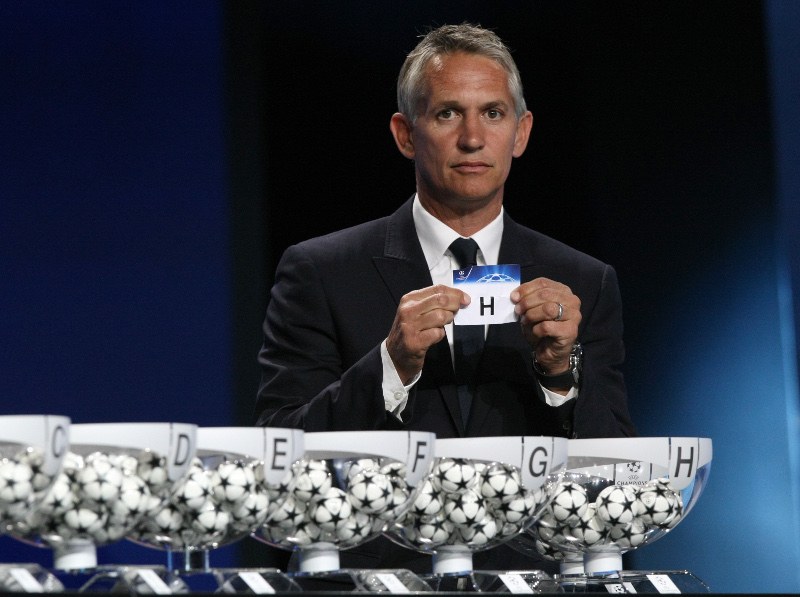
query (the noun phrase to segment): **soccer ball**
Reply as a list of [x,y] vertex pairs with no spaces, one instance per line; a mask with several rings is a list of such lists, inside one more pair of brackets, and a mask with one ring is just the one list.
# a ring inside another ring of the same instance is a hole
[[145,482],[140,477],[133,475],[125,475],[122,479],[118,499],[112,502],[109,506],[111,514],[111,518],[122,526],[126,527],[134,525],[139,518],[146,512],[149,504],[150,493]]
[[431,479],[435,488],[446,493],[460,493],[475,488],[479,482],[479,476],[471,461],[464,459],[443,458],[434,468]]
[[[138,464],[136,473],[144,480],[152,494],[164,497],[168,494],[171,486],[171,482],[168,475],[166,457],[160,455],[148,449],[141,452],[137,455]],[[197,459],[193,459],[192,468],[198,468],[202,469],[202,463]]]
[[644,487],[638,492],[637,496],[639,517],[645,524],[660,527],[668,524],[675,515],[675,510],[677,503],[674,493],[659,484],[652,484]]
[[86,457],[85,466],[76,473],[76,485],[81,498],[102,505],[107,505],[119,498],[123,477],[122,471],[112,463],[107,454],[96,452]]
[[316,502],[312,503],[311,508],[309,513],[311,521],[315,523],[322,531],[334,532],[339,528],[345,525],[352,512],[352,507],[348,499],[348,494],[336,487],[331,487],[322,498]]
[[325,461],[319,461],[309,460],[301,469],[297,477],[293,493],[296,498],[305,503],[318,500],[322,498],[332,486],[332,480],[331,475],[326,466]]
[[221,509],[209,502],[200,511],[192,512],[189,516],[191,527],[199,535],[197,542],[207,545],[213,543],[221,541],[225,536],[228,527],[231,521],[231,515],[226,511]]
[[455,532],[455,525],[445,516],[444,512],[440,512],[436,515],[423,519],[415,519],[409,522],[405,526],[405,535],[416,544],[423,547],[433,547],[439,545],[445,544],[448,540]]
[[397,477],[390,477],[390,481],[392,488],[392,494],[388,502],[387,507],[384,511],[378,514],[379,518],[386,521],[395,519],[403,513],[410,497],[410,490],[404,480]]
[[108,515],[104,512],[98,512],[92,509],[80,506],[78,506],[67,511],[64,515],[58,528],[58,534],[67,539],[79,537],[90,538],[95,534],[102,530],[107,521]]
[[569,530],[569,534],[573,537],[583,546],[593,551],[605,544],[609,535],[609,531],[602,519],[599,518],[596,513],[596,508],[594,504],[589,504],[589,506],[584,514],[577,523],[570,526]]
[[237,462],[222,462],[210,475],[210,480],[214,495],[222,507],[229,510],[233,509],[242,502],[254,491],[256,481],[254,472],[252,468],[243,463]]
[[514,524],[515,525],[522,522],[526,518],[533,514],[537,506],[535,492],[526,492],[508,501],[501,502],[501,504],[494,508],[495,515],[501,522]]
[[482,520],[472,527],[466,528],[459,528],[459,532],[463,541],[469,545],[476,546],[483,546],[495,537],[498,531],[496,520],[491,515],[486,515]]
[[474,526],[486,516],[486,505],[482,496],[477,492],[473,490],[469,490],[465,492],[457,494],[453,496],[448,496],[444,506],[444,512],[448,519],[460,528],[468,528]]
[[632,487],[623,485],[617,486],[610,486],[602,490],[598,496],[595,504],[598,517],[603,521],[606,526],[623,526],[631,523],[638,513],[637,499],[636,492]]
[[33,496],[34,490],[33,482],[34,472],[27,464],[18,462],[14,460],[8,460],[0,464],[0,505],[6,506],[20,504],[25,502]]
[[442,492],[435,487],[431,480],[425,479],[422,484],[416,497],[411,505],[410,512],[415,516],[420,517],[431,516],[436,514],[443,509]]
[[270,522],[270,526],[276,526],[284,529],[288,531],[302,522],[305,516],[307,508],[306,502],[296,499],[293,495],[289,495],[286,499],[277,509],[272,515]]
[[69,477],[65,474],[61,472],[57,477],[51,488],[40,505],[39,511],[50,516],[60,516],[73,507],[75,502],[75,497],[72,488],[72,484]]
[[351,512],[351,514],[346,520],[344,524],[336,529],[336,536],[341,541],[343,546],[355,545],[368,538],[372,533],[372,527],[373,521],[370,515],[360,512]]
[[364,470],[351,477],[350,484],[348,488],[348,496],[354,508],[359,511],[371,514],[378,514],[385,511],[392,504],[393,489],[389,479],[386,475],[374,470]]
[[631,523],[624,525],[612,527],[609,531],[608,538],[615,545],[622,550],[627,550],[638,546],[642,544],[647,534],[647,530],[644,523],[638,519],[634,519]]
[[586,492],[583,487],[571,481],[568,481],[561,484],[557,489],[551,503],[551,509],[554,517],[559,523],[568,525],[577,523],[587,510],[588,504],[588,500]]
[[481,476],[482,479],[480,489],[483,496],[493,505],[497,505],[514,499],[520,497],[522,484],[519,472],[515,468],[502,465],[495,465],[488,468]]
[[199,512],[205,509],[207,504],[211,501],[213,490],[210,479],[202,468],[198,468],[192,467],[184,480],[179,483],[174,492],[171,500],[178,508],[187,513]]
[[231,512],[232,518],[232,524],[235,531],[242,533],[248,533],[264,524],[269,514],[269,498],[265,490],[258,490],[250,494]]

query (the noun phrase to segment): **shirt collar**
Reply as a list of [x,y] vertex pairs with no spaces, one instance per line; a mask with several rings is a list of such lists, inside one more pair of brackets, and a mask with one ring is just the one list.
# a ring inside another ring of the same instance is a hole
[[[429,213],[421,204],[417,196],[415,195],[412,211],[415,227],[429,270],[433,269],[445,256],[451,243],[460,236],[457,232]],[[501,211],[495,219],[471,237],[477,243],[485,265],[496,265],[498,259],[503,230],[503,217],[504,211],[501,205]]]

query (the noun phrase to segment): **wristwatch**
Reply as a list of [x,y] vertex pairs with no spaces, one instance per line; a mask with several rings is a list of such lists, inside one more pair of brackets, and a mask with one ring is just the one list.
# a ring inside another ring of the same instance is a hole
[[535,350],[533,353],[533,367],[537,377],[542,386],[549,388],[563,389],[579,385],[582,370],[583,358],[583,350],[581,344],[576,342],[573,346],[570,355],[570,368],[566,371],[562,373],[554,375],[547,375],[537,360]]

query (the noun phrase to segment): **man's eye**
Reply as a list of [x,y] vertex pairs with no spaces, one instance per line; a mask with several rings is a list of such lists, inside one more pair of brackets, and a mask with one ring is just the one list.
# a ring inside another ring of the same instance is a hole
[[439,114],[439,117],[443,119],[450,119],[454,117],[454,111],[450,109],[444,109],[446,110],[442,110]]
[[486,114],[489,119],[497,119],[501,117],[502,113],[498,110],[494,109],[489,109]]

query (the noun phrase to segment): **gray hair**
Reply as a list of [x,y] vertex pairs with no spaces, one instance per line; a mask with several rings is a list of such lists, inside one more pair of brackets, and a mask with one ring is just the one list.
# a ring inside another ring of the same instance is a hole
[[428,32],[406,59],[401,69],[397,83],[397,96],[398,110],[414,124],[417,118],[418,103],[425,92],[425,70],[429,62],[437,56],[459,52],[480,55],[495,61],[508,73],[508,85],[514,101],[516,119],[520,119],[527,109],[523,94],[521,79],[516,65],[507,47],[495,33],[479,26],[465,23],[459,25],[445,25]]

